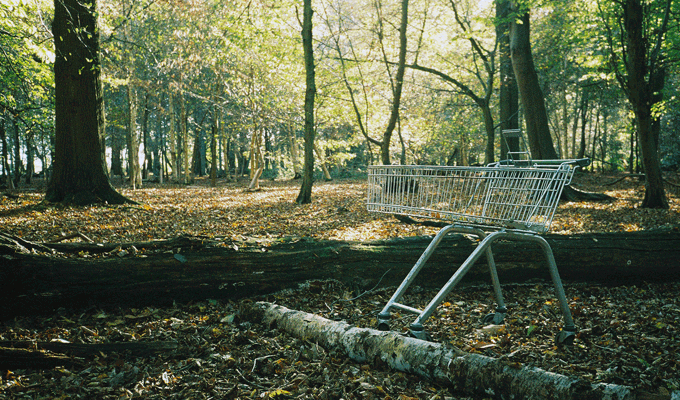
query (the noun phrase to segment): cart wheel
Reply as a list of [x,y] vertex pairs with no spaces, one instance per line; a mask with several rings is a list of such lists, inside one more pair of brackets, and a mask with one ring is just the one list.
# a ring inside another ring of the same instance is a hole
[[426,341],[431,341],[431,337],[429,333],[425,330],[415,331],[411,329],[409,329],[409,336],[415,338]]
[[390,326],[388,322],[384,321],[378,321],[377,327],[377,330],[384,331],[388,331],[390,330]]
[[415,323],[410,325],[409,330],[409,336],[412,337],[422,340],[428,341],[432,340],[428,332],[424,329],[423,325],[418,323]]
[[481,319],[482,323],[486,324],[490,324],[499,325],[503,322],[505,315],[506,314],[502,313],[496,312],[498,313],[489,314],[485,316]]
[[555,337],[555,341],[556,345],[560,346],[563,345],[572,345],[575,337],[575,333],[576,332],[572,331],[561,330],[561,331],[557,333]]

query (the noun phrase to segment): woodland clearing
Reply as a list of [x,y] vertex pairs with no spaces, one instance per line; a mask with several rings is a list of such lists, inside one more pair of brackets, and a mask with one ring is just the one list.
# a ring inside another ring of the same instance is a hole
[[[314,344],[241,317],[241,309],[249,300],[237,302],[210,299],[166,308],[61,310],[48,317],[21,317],[0,323],[0,342],[44,342],[97,343],[161,341],[177,342],[177,349],[143,357],[117,352],[71,358],[71,365],[41,370],[2,370],[0,398],[325,398],[461,399],[467,397],[440,384],[389,370],[384,366],[358,364]],[[624,384],[668,399],[670,392],[680,390],[680,299],[680,283],[673,282],[610,287],[601,283],[564,283],[579,332],[574,346],[555,347],[552,339],[561,322],[550,284],[543,282],[503,285],[511,311],[504,326],[486,327],[479,319],[493,310],[493,293],[490,286],[475,286],[451,293],[427,326],[435,341],[495,357],[508,356],[512,362],[595,382]],[[200,237],[311,237],[323,239],[361,240],[434,234],[437,228],[403,224],[388,216],[368,214],[365,209],[365,183],[361,180],[316,183],[312,205],[294,205],[298,182],[265,182],[260,192],[245,192],[243,183],[222,183],[215,189],[200,179],[190,187],[150,185],[135,191],[120,189],[127,196],[141,203],[137,206],[50,207],[38,204],[43,197],[39,186],[17,192],[19,199],[3,198],[0,207],[0,225],[5,232],[36,242],[60,240],[77,232],[72,241],[87,238],[96,242],[132,242],[188,235]],[[617,200],[607,203],[566,203],[559,206],[552,227],[552,233],[607,232],[631,231],[678,225],[680,204],[677,187],[668,186],[670,210],[648,210],[636,208],[643,194],[642,182],[628,178],[610,186],[619,176],[579,174],[574,184],[579,189],[606,193]],[[383,287],[360,293],[331,280],[304,285],[299,291],[271,294],[257,298],[360,326],[375,327],[375,316],[395,288]],[[409,293],[408,304],[422,305],[432,297],[433,290],[417,289]],[[412,317],[403,315],[397,317],[391,329],[403,332]],[[677,176],[669,176],[670,182],[678,182]]]

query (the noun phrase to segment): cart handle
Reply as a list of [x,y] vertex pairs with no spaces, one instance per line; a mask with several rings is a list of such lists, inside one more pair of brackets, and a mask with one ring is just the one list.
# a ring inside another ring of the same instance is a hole
[[539,166],[553,166],[558,167],[562,165],[569,165],[575,167],[586,167],[591,164],[591,160],[588,158],[582,158],[580,159],[563,159],[541,160],[503,160],[496,163],[491,164],[488,166],[516,166],[520,167]]
[[567,164],[576,167],[586,167],[591,164],[591,160],[588,158],[582,158],[580,159],[570,159],[562,160],[558,159],[554,160],[533,160],[534,165],[558,165]]

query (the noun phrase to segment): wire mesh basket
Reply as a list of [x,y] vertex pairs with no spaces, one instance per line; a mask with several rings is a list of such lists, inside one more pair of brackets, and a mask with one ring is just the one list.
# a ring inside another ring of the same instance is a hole
[[579,160],[560,161],[559,163],[533,163],[529,166],[517,166],[513,164],[496,163],[485,167],[405,166],[370,166],[368,172],[368,194],[367,207],[369,211],[443,220],[484,228],[508,228],[543,233],[548,231],[563,188],[570,183]]

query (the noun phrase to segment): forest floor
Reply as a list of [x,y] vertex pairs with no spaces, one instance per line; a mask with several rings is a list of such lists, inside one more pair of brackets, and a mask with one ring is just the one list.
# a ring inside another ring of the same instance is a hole
[[[282,398],[349,399],[353,398],[408,399],[458,399],[469,398],[439,384],[377,366],[358,364],[313,344],[239,317],[244,301],[265,300],[365,327],[375,327],[375,317],[395,288],[379,286],[365,293],[356,293],[336,282],[318,282],[299,290],[235,302],[210,300],[164,308],[59,310],[53,316],[21,317],[0,323],[0,341],[55,341],[77,343],[100,343],[138,341],[177,341],[177,349],[141,359],[127,354],[101,353],[77,361],[76,365],[45,370],[0,370],[0,398],[34,399],[71,398]],[[565,287],[579,332],[573,346],[555,347],[553,337],[562,325],[550,283],[541,282],[503,286],[510,311],[503,326],[486,326],[479,319],[493,310],[494,302],[491,286],[475,286],[451,293],[426,326],[435,341],[495,357],[504,355],[514,362],[591,381],[627,385],[662,396],[680,388],[680,282],[623,286],[565,282]],[[191,186],[149,184],[135,191],[120,188],[122,193],[141,204],[133,206],[51,207],[42,205],[42,181],[14,193],[20,198],[0,197],[0,224],[2,231],[33,241],[58,241],[73,233],[96,242],[138,242],[186,235],[218,238],[308,236],[321,239],[362,240],[433,234],[437,229],[403,224],[389,216],[369,214],[365,209],[365,180],[343,180],[315,183],[312,204],[294,205],[300,182],[263,181],[261,192],[245,192],[246,182],[220,182],[212,189],[207,180],[199,179]],[[677,225],[680,221],[680,190],[675,186],[667,186],[671,210],[649,210],[637,208],[645,192],[641,182],[628,178],[611,185],[619,175],[579,174],[573,185],[582,190],[605,193],[616,199],[607,203],[570,202],[559,205],[552,227],[552,233],[636,231]],[[432,298],[435,291],[415,288],[403,301],[420,308]],[[396,314],[392,329],[403,332],[413,317]],[[670,182],[680,182],[678,175],[667,176]]]

